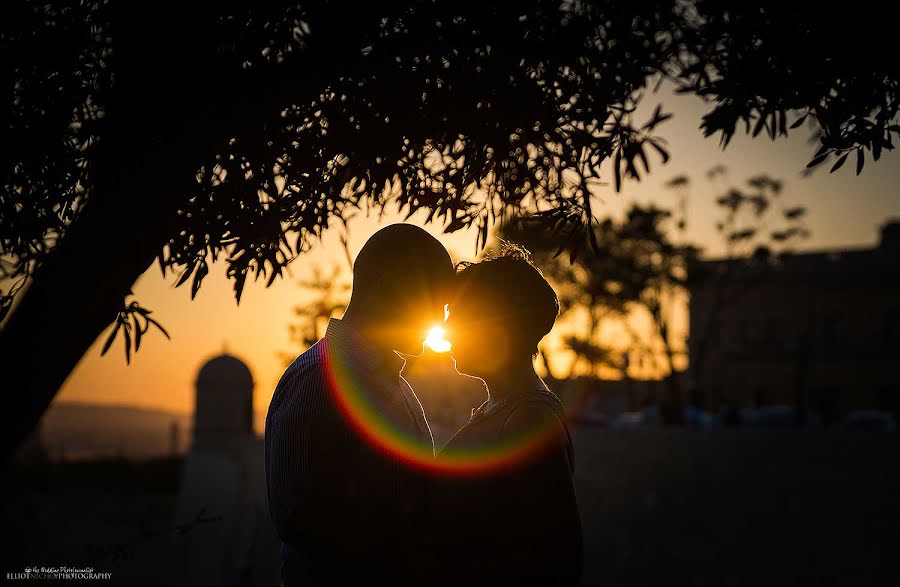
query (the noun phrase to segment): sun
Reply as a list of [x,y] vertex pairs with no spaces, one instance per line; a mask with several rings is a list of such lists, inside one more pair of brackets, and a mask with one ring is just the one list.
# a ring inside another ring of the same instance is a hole
[[442,353],[450,351],[451,347],[451,343],[445,339],[446,331],[442,326],[435,326],[430,329],[425,340],[425,344],[435,352]]

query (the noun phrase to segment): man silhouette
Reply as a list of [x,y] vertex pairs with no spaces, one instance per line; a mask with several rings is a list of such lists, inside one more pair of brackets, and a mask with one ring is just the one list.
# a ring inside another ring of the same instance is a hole
[[284,585],[335,585],[364,580],[369,584],[413,584],[423,571],[417,551],[425,542],[425,476],[397,455],[381,449],[348,413],[343,399],[349,394],[376,411],[383,422],[433,455],[433,439],[420,403],[409,385],[399,374],[405,361],[394,351],[419,355],[427,328],[443,320],[455,273],[449,254],[435,238],[416,226],[396,223],[377,232],[365,244],[354,263],[352,297],[342,319],[330,319],[324,338],[300,355],[285,371],[275,391],[267,416],[265,438],[267,486],[270,512],[282,544],[282,578]]

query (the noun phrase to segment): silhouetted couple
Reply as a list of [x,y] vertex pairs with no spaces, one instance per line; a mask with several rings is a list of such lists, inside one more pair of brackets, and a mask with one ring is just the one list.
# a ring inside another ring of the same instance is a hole
[[[282,577],[284,585],[577,585],[582,561],[581,528],[573,484],[573,448],[561,404],[534,371],[533,361],[539,341],[552,329],[559,307],[556,294],[522,249],[508,246],[495,257],[454,269],[450,256],[438,241],[418,227],[400,224],[383,228],[369,239],[354,262],[352,298],[342,319],[330,319],[325,336],[295,360],[284,373],[272,399],[266,422],[266,461],[269,508],[282,544]],[[405,362],[397,353],[421,354],[424,332],[445,320],[445,306],[450,308],[446,325],[459,372],[484,379],[490,395],[437,456],[424,410],[409,383],[399,374]]]

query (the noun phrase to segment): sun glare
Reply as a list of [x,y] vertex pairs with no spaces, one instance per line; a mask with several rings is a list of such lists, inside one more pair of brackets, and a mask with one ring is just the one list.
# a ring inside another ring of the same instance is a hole
[[429,347],[436,352],[441,353],[450,351],[451,347],[451,343],[445,339],[446,331],[442,326],[435,326],[429,330],[425,343]]

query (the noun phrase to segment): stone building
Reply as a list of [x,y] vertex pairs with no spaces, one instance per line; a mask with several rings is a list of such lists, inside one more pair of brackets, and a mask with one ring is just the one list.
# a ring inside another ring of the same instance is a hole
[[897,415],[900,408],[900,386],[897,369],[900,346],[900,222],[891,222],[883,225],[879,244],[873,248],[831,250],[774,256],[761,252],[749,259],[703,261],[691,270],[690,299],[689,384],[695,397],[714,410],[726,405],[738,408],[789,404],[801,410],[812,410],[828,425],[852,410],[885,410]]
[[279,543],[268,514],[266,499],[263,441],[252,431],[253,377],[248,367],[236,357],[224,354],[210,360],[200,369],[196,381],[196,399],[192,445],[185,458],[182,480],[176,507],[176,522],[179,532],[175,539],[184,585],[230,586],[234,585],[273,586],[279,583]]

